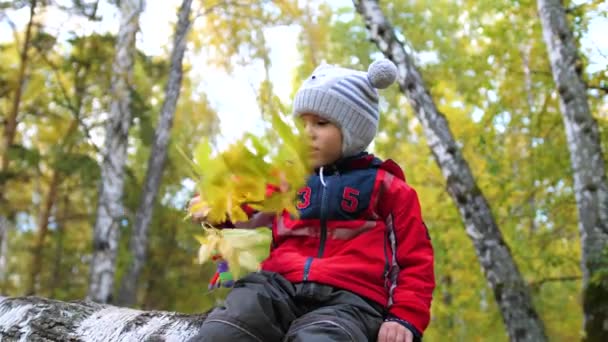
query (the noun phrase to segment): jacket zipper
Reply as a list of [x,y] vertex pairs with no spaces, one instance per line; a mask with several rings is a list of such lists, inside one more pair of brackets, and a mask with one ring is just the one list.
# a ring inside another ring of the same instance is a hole
[[385,232],[383,242],[384,257],[385,263],[384,267],[383,276],[384,284],[385,288],[389,288],[389,272],[390,268],[389,261],[388,249],[387,245],[389,244],[389,240],[388,233]]
[[313,257],[308,257],[306,260],[305,264],[304,269],[303,281],[307,281],[308,279],[310,269],[313,259]]
[[[322,257],[324,252],[325,244],[327,237],[326,217],[327,215],[327,189],[326,189],[329,184],[326,180],[326,186],[322,186],[321,208],[320,219],[321,228],[320,237],[320,243],[317,255],[318,259]],[[311,265],[313,261],[314,257],[307,257],[305,264],[303,277],[303,281],[307,281],[309,276]]]
[[324,186],[322,192],[321,206],[320,221],[321,228],[320,237],[320,243],[317,256],[319,259],[323,256],[327,235],[327,229],[326,225],[327,217],[326,219],[327,213],[327,187],[329,187],[329,181],[326,181],[327,186]]

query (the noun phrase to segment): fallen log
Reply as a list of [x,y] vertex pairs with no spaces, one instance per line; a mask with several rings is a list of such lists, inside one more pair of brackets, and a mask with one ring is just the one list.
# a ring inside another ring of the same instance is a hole
[[98,304],[90,301],[78,301],[66,302],[38,297],[0,297],[0,342],[25,341],[29,342],[70,341],[94,342],[101,341],[125,342],[132,341],[185,341],[194,336],[200,328],[206,316],[205,314],[184,314],[172,312],[154,311],[144,311],[107,305]]

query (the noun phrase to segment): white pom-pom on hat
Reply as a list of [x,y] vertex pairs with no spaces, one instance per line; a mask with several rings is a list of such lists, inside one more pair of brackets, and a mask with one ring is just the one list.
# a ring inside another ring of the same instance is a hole
[[387,59],[382,59],[374,62],[369,66],[368,71],[368,78],[373,87],[379,89],[384,89],[391,85],[396,79],[397,75],[397,69],[394,63]]

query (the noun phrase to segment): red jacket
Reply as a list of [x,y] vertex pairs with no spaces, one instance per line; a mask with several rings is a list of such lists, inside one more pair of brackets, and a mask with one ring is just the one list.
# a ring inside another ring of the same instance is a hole
[[433,265],[433,251],[429,235],[422,218],[418,198],[414,189],[407,185],[402,171],[397,164],[390,160],[382,162],[372,155],[364,153],[358,156],[344,160],[333,166],[322,169],[323,177],[318,172],[309,178],[305,187],[300,190],[297,205],[300,215],[297,220],[285,212],[272,223],[273,242],[270,254],[262,264],[262,269],[279,273],[293,283],[308,281],[321,283],[348,290],[380,304],[388,309],[389,315],[415,327],[421,334],[429,324],[432,295],[435,285]]

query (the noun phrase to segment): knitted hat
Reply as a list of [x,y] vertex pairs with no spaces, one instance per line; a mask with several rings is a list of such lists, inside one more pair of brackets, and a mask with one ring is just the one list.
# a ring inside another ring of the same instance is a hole
[[385,89],[395,81],[397,73],[396,67],[390,60],[384,59],[376,61],[370,65],[367,72],[360,71],[324,64],[316,68],[313,73],[302,85],[295,96],[294,105],[294,115],[300,115],[306,113],[315,114],[334,123],[341,129],[343,137],[342,153],[344,157],[352,156],[365,150],[374,138],[377,132],[379,117],[377,89]]

